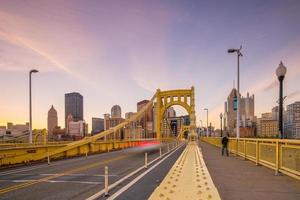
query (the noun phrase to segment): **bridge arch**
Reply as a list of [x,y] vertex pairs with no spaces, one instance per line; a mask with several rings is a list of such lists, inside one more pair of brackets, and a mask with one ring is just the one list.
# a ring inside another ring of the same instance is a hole
[[162,91],[159,89],[157,89],[156,96],[155,112],[156,124],[156,130],[157,138],[160,139],[161,137],[161,122],[163,118],[165,111],[172,106],[177,105],[181,106],[188,112],[190,119],[190,131],[194,133],[196,127],[195,122],[195,104],[194,91],[194,87],[191,87],[191,89],[178,90],[174,90]]
[[190,131],[190,126],[189,125],[185,125],[181,127],[180,132],[178,136],[178,139],[182,139],[185,138],[186,140],[186,133],[187,135]]
[[179,106],[183,107],[188,114],[190,114],[190,106],[188,104],[181,102],[176,102],[178,103],[174,102],[170,102],[172,103],[168,103],[165,107],[164,105],[161,109],[161,116],[163,117],[165,112],[171,107],[174,106],[178,105]]
[[42,131],[37,131],[35,130],[33,134],[34,139],[34,143],[38,143],[39,142],[39,138],[42,137],[42,138],[43,143],[46,143],[47,139],[47,132],[44,128]]

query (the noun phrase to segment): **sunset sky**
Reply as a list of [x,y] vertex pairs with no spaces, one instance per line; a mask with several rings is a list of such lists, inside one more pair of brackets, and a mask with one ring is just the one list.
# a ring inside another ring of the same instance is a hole
[[278,87],[275,71],[281,59],[288,69],[284,85],[284,95],[288,95],[285,105],[300,99],[300,1],[296,0],[219,1],[179,0],[150,1],[142,0],[48,0],[0,0],[0,83],[1,87],[0,108],[0,125],[4,125],[8,122],[21,123],[28,121],[28,71],[32,68],[39,69],[39,73],[33,75],[33,128],[43,128],[47,126],[47,113],[52,104],[58,112],[59,125],[64,126],[64,93],[76,91],[84,95],[84,117],[91,129],[91,117],[101,117],[110,110],[115,103],[122,107],[122,114],[129,111],[136,111],[136,102],[145,99],[150,99],[158,87],[162,90],[196,87],[196,106],[197,122],[200,118],[206,123],[204,107],[210,110],[210,120],[214,126],[219,127],[219,113],[224,111],[224,103],[236,79],[236,55],[226,53],[228,48],[236,48],[243,44],[241,63],[241,93],[245,96],[247,91],[255,95],[255,110],[257,117],[263,112],[269,112],[276,103],[278,96]]

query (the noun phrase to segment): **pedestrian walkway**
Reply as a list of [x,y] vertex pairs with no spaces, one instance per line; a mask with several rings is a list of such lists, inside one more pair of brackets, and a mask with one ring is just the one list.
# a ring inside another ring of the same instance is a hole
[[214,185],[209,173],[203,160],[203,158],[196,143],[194,142],[190,142],[184,151],[175,163],[164,179],[161,183],[155,190],[152,194],[149,199],[152,200],[157,200],[161,199],[166,200],[177,200],[208,199],[219,200],[220,198],[218,191]]
[[274,176],[274,170],[261,166],[256,166],[253,162],[245,160],[241,157],[237,157],[231,153],[229,157],[221,157],[221,149],[219,148],[204,142],[200,142],[200,145],[205,162],[212,179],[219,192],[221,199],[226,200],[263,200],[267,199],[278,200],[300,200],[300,181],[296,179],[283,175]]

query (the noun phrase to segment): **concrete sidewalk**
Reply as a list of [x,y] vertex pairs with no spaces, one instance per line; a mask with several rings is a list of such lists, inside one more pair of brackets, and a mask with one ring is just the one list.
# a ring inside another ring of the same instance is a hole
[[220,196],[212,180],[204,163],[203,158],[196,143],[194,142],[189,142],[183,153],[182,153],[166,176],[160,185],[157,187],[148,200],[157,200],[162,199],[179,200],[206,199],[221,200]]
[[211,145],[201,141],[200,145],[204,158],[206,164],[214,183],[218,190],[220,195],[223,200],[296,200],[300,200],[300,181],[296,179],[283,175],[275,176],[273,172],[275,171],[262,166],[257,166],[252,162],[231,154],[229,157],[222,157],[220,148]]

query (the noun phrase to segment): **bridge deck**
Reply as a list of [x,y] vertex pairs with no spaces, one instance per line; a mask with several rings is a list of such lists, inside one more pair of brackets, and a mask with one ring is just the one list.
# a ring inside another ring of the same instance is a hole
[[257,166],[252,162],[246,161],[242,158],[231,155],[228,157],[222,157],[220,150],[221,149],[201,141],[200,144],[206,165],[209,171],[214,183],[218,190],[220,195],[223,200],[234,200],[241,199],[245,200],[262,199],[282,200],[295,199],[300,199],[300,181],[284,175],[275,176],[274,171],[262,166]]

